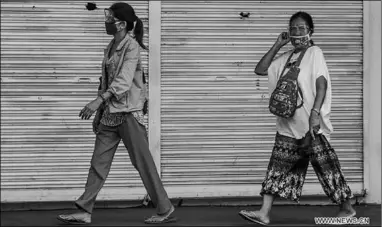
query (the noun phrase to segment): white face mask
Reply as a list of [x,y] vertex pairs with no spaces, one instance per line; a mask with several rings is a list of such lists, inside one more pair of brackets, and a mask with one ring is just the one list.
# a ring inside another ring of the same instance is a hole
[[308,46],[310,42],[311,38],[309,34],[307,34],[303,36],[290,36],[291,42],[293,46]]

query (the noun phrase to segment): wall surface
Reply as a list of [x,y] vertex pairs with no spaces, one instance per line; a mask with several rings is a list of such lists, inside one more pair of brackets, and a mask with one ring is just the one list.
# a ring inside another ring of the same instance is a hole
[[367,193],[366,200],[367,203],[376,203],[381,204],[381,1],[364,1],[364,156],[364,168],[364,177],[366,192]]

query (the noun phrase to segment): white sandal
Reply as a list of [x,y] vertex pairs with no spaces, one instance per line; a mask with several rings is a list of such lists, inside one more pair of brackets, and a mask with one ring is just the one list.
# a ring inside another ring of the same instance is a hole
[[169,216],[175,211],[175,209],[173,205],[170,210],[165,214],[161,215],[155,215],[151,217],[144,220],[145,223],[148,224],[155,224],[170,223],[175,222],[178,220],[174,217]]
[[269,223],[269,222],[267,223],[261,220],[258,215],[253,211],[249,211],[243,210],[239,212],[239,215],[245,219],[258,224],[264,225],[268,225]]

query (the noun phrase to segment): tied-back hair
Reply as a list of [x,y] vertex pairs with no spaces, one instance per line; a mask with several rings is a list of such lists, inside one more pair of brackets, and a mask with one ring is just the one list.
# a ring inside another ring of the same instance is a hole
[[[306,12],[300,11],[292,15],[289,21],[289,25],[290,27],[292,23],[295,19],[300,18],[304,20],[308,25],[310,30],[310,34],[311,36],[314,32],[314,24],[312,16],[308,13]],[[314,44],[314,43],[312,39],[310,41],[313,46]]]
[[143,49],[148,50],[148,49],[143,43],[144,32],[144,28],[143,23],[141,19],[137,17],[135,29],[134,30],[134,34],[135,38],[139,44]]
[[[144,28],[142,20],[136,16],[134,10],[129,4],[122,2],[118,2],[113,4],[110,8],[113,12],[115,17],[120,20],[126,22],[126,26],[127,32],[131,31],[134,29],[133,33],[135,38],[138,43],[143,49],[148,50],[148,49],[143,43],[144,32]],[[135,29],[134,26],[134,22],[136,22]]]

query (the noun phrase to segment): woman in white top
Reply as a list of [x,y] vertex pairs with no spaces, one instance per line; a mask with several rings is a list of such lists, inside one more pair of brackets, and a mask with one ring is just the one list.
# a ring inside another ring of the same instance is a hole
[[[276,126],[277,130],[274,147],[262,188],[260,193],[263,197],[263,203],[260,211],[242,211],[238,214],[251,221],[262,224],[269,224],[270,220],[269,216],[273,201],[276,196],[296,201],[298,202],[303,186],[308,165],[310,161],[327,196],[340,206],[339,217],[352,217],[356,213],[351,204],[350,200],[353,196],[351,191],[342,173],[338,158],[328,142],[330,134],[333,130],[330,120],[331,104],[332,95],[330,77],[322,50],[313,44],[311,39],[314,29],[313,19],[307,12],[297,12],[289,20],[289,33],[281,33],[276,42],[256,66],[255,73],[261,75],[269,77],[269,93],[273,93],[285,65],[286,67],[284,76],[295,62],[302,50],[306,50],[299,66],[300,70],[297,81],[302,93],[298,101],[303,103],[302,107],[297,109],[292,118],[277,117]],[[275,58],[278,51],[290,41],[295,48]],[[312,147],[315,140],[316,145],[313,154],[308,155],[307,148],[303,146],[308,138],[312,139],[307,142]]]

